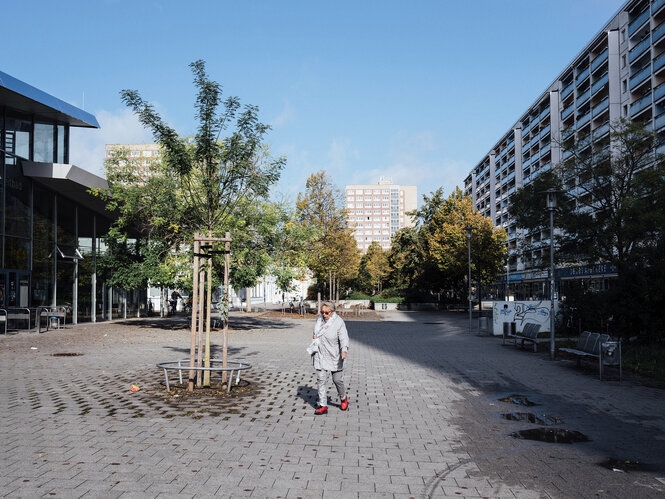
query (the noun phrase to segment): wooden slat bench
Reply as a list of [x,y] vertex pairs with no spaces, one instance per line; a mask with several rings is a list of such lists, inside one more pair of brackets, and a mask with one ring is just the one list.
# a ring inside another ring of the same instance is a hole
[[513,333],[504,329],[503,341],[504,345],[506,340],[512,340],[517,345],[518,340],[520,343],[523,349],[526,342],[534,344],[533,345],[534,352],[536,352],[538,342],[548,341],[546,338],[538,338],[538,333],[539,335],[541,325],[533,323],[526,323],[523,328],[522,331]]

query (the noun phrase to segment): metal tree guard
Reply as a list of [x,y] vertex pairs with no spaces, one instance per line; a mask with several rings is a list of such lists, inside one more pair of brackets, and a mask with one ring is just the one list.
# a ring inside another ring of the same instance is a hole
[[[212,257],[216,254],[225,253],[224,276],[224,306],[228,312],[228,293],[230,257],[230,235],[228,231],[225,238],[212,237],[210,231],[207,237],[197,232],[194,236],[193,285],[191,333],[190,350],[190,367],[188,383],[188,391],[194,391],[195,372],[197,386],[209,386],[210,376],[209,371],[205,370],[205,377],[202,373],[202,363],[205,362],[205,367],[210,367],[210,318],[212,295]],[[204,328],[203,323],[203,305],[200,301],[204,294],[204,287],[207,275],[206,317],[205,332],[206,337],[205,346],[205,359],[202,358]],[[223,343],[223,368],[227,368],[228,326],[228,313],[224,322]],[[221,251],[214,251],[212,244],[220,242],[225,242],[225,249]],[[207,265],[200,265],[200,258],[207,260]],[[198,358],[197,354],[197,331],[198,333]],[[226,381],[226,371],[222,381]]]

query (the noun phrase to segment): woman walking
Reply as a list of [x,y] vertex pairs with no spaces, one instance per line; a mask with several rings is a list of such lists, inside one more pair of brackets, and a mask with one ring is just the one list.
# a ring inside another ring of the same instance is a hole
[[341,402],[340,407],[345,412],[348,408],[348,401],[344,384],[343,369],[349,346],[349,339],[345,323],[335,312],[335,305],[331,302],[325,301],[321,307],[321,313],[315,325],[313,338],[318,339],[318,349],[312,356],[313,364],[317,373],[318,405],[314,415],[322,415],[328,413],[327,400],[327,380],[329,373],[332,373],[333,382],[336,387]]

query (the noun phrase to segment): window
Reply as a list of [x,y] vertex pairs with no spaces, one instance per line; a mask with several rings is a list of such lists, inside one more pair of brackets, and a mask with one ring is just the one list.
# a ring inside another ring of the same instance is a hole
[[144,157],[151,157],[152,155],[152,151],[148,150],[145,150],[141,152]]
[[628,105],[624,105],[623,108],[623,117],[628,117]]
[[621,30],[621,41],[624,42],[626,41],[626,30],[625,28]]
[[622,82],[622,91],[623,93],[627,92],[628,87],[628,83],[627,79],[624,79]]
[[140,151],[131,151],[131,157],[138,157],[140,155]]
[[627,61],[627,56],[624,54],[621,59],[621,67],[624,68],[626,67]]

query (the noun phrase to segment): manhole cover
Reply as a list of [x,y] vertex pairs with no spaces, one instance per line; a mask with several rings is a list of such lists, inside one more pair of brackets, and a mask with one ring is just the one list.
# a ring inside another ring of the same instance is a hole
[[505,413],[501,414],[501,417],[507,420],[516,421],[527,421],[531,423],[549,426],[561,423],[561,420],[557,417],[540,414],[526,413],[519,412],[513,413]]
[[504,402],[525,406],[534,406],[538,404],[532,402],[525,396],[517,394],[513,394],[506,397],[498,399],[499,401]]
[[66,352],[58,352],[60,353],[55,353],[51,354],[51,356],[58,357],[69,357],[82,356],[83,354],[84,353]]
[[562,429],[538,428],[511,433],[510,436],[521,439],[540,441],[552,443],[565,443],[586,442],[590,439],[585,435],[577,431]]

